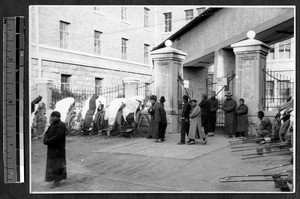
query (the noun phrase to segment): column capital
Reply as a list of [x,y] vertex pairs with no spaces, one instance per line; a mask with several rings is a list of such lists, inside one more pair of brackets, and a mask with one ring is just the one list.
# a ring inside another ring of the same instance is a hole
[[235,54],[248,53],[261,53],[267,55],[271,47],[268,45],[258,40],[254,39],[249,39],[242,41],[231,45],[231,46],[233,49]]
[[163,48],[150,52],[151,56],[152,56],[153,60],[158,60],[175,59],[179,59],[179,60],[183,61],[187,55],[188,54],[184,52],[171,47],[166,47],[164,48]]
[[124,83],[140,83],[140,80],[135,78],[129,77],[125,78],[121,81]]

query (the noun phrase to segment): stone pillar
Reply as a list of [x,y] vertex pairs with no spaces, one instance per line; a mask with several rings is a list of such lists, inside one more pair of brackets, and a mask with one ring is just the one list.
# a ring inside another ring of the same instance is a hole
[[153,60],[154,66],[154,77],[155,91],[155,95],[157,95],[158,99],[162,96],[165,96],[166,100],[165,104],[165,108],[167,115],[168,125],[167,129],[167,133],[178,133],[179,129],[179,104],[182,103],[182,88],[183,88],[181,84],[178,80],[178,74],[183,78],[183,61],[187,54],[171,47],[172,43],[165,42],[167,47],[153,51],[151,54]]
[[[46,117],[49,118],[52,111],[51,107],[52,97],[52,92],[50,88],[53,86],[53,82],[51,80],[47,80],[39,78],[35,80],[36,86],[37,96],[41,95],[42,99],[41,101],[45,103],[47,112],[46,113]],[[48,122],[48,119],[47,120]]]
[[126,98],[131,98],[129,97],[136,96],[138,94],[137,89],[138,84],[140,81],[140,80],[133,78],[128,77],[128,78],[123,79],[123,83],[125,88],[125,93],[124,93]]
[[[220,49],[214,52],[214,80],[213,82],[217,82],[218,83],[214,85],[214,89],[216,92],[220,91],[223,87],[224,86],[221,82],[222,78],[227,78],[228,75],[230,75],[235,72],[235,56],[232,50],[230,49]],[[217,98],[222,102],[224,101],[226,92],[224,89],[218,94]],[[229,91],[233,93],[233,97],[235,98],[235,93],[233,89]],[[231,85],[235,80],[234,78],[230,84]],[[228,88],[231,89],[231,88],[232,87]]]
[[236,56],[236,72],[235,91],[237,99],[242,98],[245,100],[245,104],[247,105],[249,110],[248,112],[249,126],[248,133],[251,135],[256,135],[255,126],[257,126],[259,121],[257,117],[257,112],[262,110],[262,99],[265,95],[265,74],[263,70],[266,70],[266,57],[270,48],[268,45],[260,41],[254,39],[255,35],[254,31],[249,31],[247,35],[249,39],[242,41],[232,45],[234,52]]

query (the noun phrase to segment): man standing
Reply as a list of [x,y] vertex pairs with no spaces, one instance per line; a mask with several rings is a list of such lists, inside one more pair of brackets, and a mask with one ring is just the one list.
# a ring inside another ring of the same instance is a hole
[[162,104],[158,102],[157,101],[157,97],[156,95],[152,95],[150,96],[151,106],[148,111],[150,113],[151,117],[150,125],[147,137],[148,139],[151,138],[155,138],[156,140],[156,142],[161,142],[161,139],[159,129],[159,124],[162,120],[163,109],[164,109]]
[[261,121],[260,125],[257,127],[256,128],[257,136],[260,137],[270,136],[272,132],[272,124],[269,118],[265,116],[264,117],[264,112],[262,111],[258,111],[258,117]]
[[66,132],[66,125],[60,120],[61,114],[57,111],[55,111],[51,113],[51,124],[45,133],[44,140],[44,144],[47,145],[47,154],[46,173],[45,180],[46,182],[50,182],[54,181],[53,186],[50,188],[54,188],[57,187],[62,179],[66,179],[67,177],[66,166],[66,154],[65,150]]
[[231,92],[227,92],[227,93],[225,96],[227,97],[225,101],[224,102],[222,110],[223,109],[225,113],[225,130],[229,136],[229,138],[232,138],[234,134],[235,136],[236,126],[236,102],[233,98],[232,100],[232,96]]
[[219,102],[216,98],[216,94],[215,91],[212,91],[211,94],[211,98],[208,100],[210,104],[210,110],[209,127],[209,131],[208,136],[214,136],[215,127],[216,123],[216,117],[217,111],[219,107]]
[[164,102],[166,101],[164,96],[161,96],[160,101],[160,102],[162,105],[161,116],[161,120],[159,124],[159,135],[160,133],[159,137],[163,143],[164,140],[165,142],[165,136],[166,132],[167,124],[166,112],[164,108]]
[[205,94],[202,95],[202,100],[200,104],[199,105],[201,109],[201,116],[202,126],[204,127],[204,131],[205,135],[207,135],[209,131],[209,124],[210,108],[210,104],[208,100],[207,99],[207,95]]
[[189,103],[188,102],[188,97],[189,96],[185,95],[183,97],[183,107],[181,115],[182,124],[181,125],[181,139],[179,143],[177,144],[180,145],[185,144],[185,138],[186,134],[188,137],[189,129],[189,116],[191,109],[191,107]]

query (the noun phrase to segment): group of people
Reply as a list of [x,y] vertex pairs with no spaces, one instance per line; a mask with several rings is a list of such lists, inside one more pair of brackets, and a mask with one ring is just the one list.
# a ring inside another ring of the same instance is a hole
[[[198,104],[197,100],[191,99],[186,95],[183,96],[183,104],[181,116],[181,138],[178,145],[186,144],[186,137],[188,137],[187,144],[195,144],[195,139],[201,139],[203,144],[207,144],[207,137],[214,136],[217,117],[217,112],[220,107],[218,99],[216,99],[216,94],[213,90],[209,99],[206,94],[202,94],[202,101]],[[231,97],[233,96],[231,92],[226,92],[226,99],[221,108],[225,114],[225,130],[228,135],[228,138],[239,137],[246,137],[248,130],[248,108],[243,98],[239,99],[239,104],[237,105],[236,101]],[[161,142],[165,141],[165,133],[167,125],[166,110],[165,112],[164,105],[165,99],[163,95],[158,102],[156,95],[150,96],[151,106],[148,111],[150,113],[151,117],[150,127],[146,138],[154,138],[156,142]],[[272,124],[269,118],[264,116],[264,111],[258,111],[258,117],[261,121],[260,125],[256,129],[258,137],[264,137],[270,135],[272,132]]]

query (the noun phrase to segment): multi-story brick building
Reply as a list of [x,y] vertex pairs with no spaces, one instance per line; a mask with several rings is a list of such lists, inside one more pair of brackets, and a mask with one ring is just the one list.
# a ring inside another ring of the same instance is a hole
[[[113,87],[122,84],[122,79],[130,77],[141,81],[145,81],[151,78],[151,74],[152,64],[149,53],[151,49],[193,19],[196,13],[199,13],[205,8],[201,7],[157,7],[133,6],[129,7],[113,6],[30,6],[30,63],[31,69],[30,80],[33,91],[36,84],[42,79],[52,82],[56,86],[60,86],[64,88],[81,89],[88,89],[88,90]],[[32,91],[33,97],[38,94]]]

